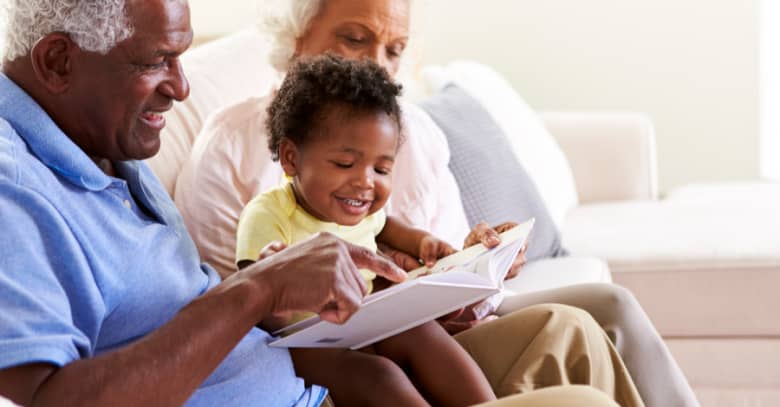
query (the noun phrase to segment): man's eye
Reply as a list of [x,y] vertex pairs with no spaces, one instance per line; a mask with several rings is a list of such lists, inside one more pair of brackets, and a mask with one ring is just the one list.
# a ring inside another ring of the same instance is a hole
[[141,67],[145,70],[155,70],[164,68],[167,64],[167,60],[163,60],[158,62],[146,63],[140,64]]

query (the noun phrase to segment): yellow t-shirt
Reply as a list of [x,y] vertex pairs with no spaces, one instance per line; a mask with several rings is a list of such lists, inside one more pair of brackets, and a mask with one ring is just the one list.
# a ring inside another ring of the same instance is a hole
[[[331,233],[348,242],[365,247],[376,253],[377,247],[375,238],[385,226],[386,216],[382,209],[368,216],[355,226],[345,226],[330,222],[324,222],[315,218],[297,205],[291,183],[272,189],[252,199],[243,210],[238,225],[236,251],[236,262],[244,260],[256,261],[262,248],[272,241],[281,241],[289,246],[306,239],[316,233],[324,231]],[[375,273],[361,268],[360,272],[367,283],[370,293]]]

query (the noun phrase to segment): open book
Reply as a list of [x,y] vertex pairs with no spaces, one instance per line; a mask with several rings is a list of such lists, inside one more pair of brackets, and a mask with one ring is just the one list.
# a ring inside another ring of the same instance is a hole
[[506,274],[525,243],[534,223],[532,219],[501,234],[502,241],[499,246],[489,250],[482,245],[476,245],[441,259],[431,268],[422,267],[410,272],[406,281],[365,297],[360,309],[345,323],[340,325],[321,320],[315,316],[276,331],[274,335],[292,333],[287,336],[273,340],[269,345],[279,347],[342,348],[358,349],[407,330],[489,297],[499,292]]

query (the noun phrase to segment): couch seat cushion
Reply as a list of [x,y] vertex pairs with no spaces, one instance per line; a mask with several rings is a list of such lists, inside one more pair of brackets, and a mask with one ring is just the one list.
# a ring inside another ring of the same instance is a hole
[[731,269],[737,268],[766,269],[780,270],[780,201],[756,201],[747,206],[735,201],[704,201],[667,200],[639,202],[585,205],[571,211],[563,227],[564,245],[574,254],[596,256],[607,260],[613,272]]
[[520,294],[551,289],[572,285],[591,283],[610,283],[612,280],[609,269],[603,260],[591,257],[573,256],[544,259],[530,262],[523,267],[521,271],[515,278],[505,281],[505,289],[516,294]]
[[776,293],[780,278],[780,201],[758,200],[747,204],[738,200],[698,200],[690,197],[660,201],[604,204],[583,206],[570,213],[563,230],[564,243],[574,254],[598,256],[608,261],[614,281],[632,290],[663,336],[780,336],[780,316],[776,311],[780,306],[780,297]]

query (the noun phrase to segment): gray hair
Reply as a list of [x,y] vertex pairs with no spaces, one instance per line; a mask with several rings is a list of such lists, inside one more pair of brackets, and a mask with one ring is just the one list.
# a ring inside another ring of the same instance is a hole
[[126,8],[126,0],[5,0],[5,54],[2,59],[9,61],[28,54],[37,41],[49,34],[56,32],[66,33],[82,50],[106,54],[119,43],[132,35],[133,29]]
[[280,72],[287,72],[294,55],[297,39],[304,35],[308,29],[313,18],[320,12],[325,0],[279,0],[275,1],[266,1],[263,7],[264,14],[260,29],[270,36],[272,47],[269,56],[271,65]]

